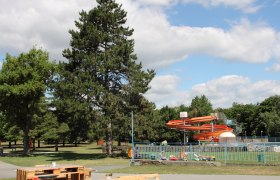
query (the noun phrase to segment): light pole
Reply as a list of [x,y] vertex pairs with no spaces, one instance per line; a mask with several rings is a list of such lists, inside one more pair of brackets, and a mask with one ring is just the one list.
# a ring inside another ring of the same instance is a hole
[[247,139],[246,132],[245,130],[245,139]]
[[262,135],[263,131],[261,129],[261,138],[262,140]]
[[135,154],[134,149],[134,126],[133,128],[134,123],[133,120],[134,122],[133,117],[133,110],[131,113],[131,127],[132,141],[132,162],[134,162],[134,152]]

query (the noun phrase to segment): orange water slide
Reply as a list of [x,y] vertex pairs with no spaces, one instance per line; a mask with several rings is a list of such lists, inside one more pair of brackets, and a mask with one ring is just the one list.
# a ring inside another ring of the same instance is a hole
[[218,138],[221,133],[226,132],[231,132],[234,130],[226,125],[218,125],[208,124],[204,124],[200,126],[196,126],[193,124],[196,124],[204,122],[212,122],[217,120],[217,117],[215,116],[202,116],[204,117],[186,118],[185,120],[179,119],[181,120],[171,120],[168,122],[166,124],[168,128],[181,130],[196,131],[201,131],[200,133],[193,135],[194,139],[198,140],[213,141],[218,141]]
[[199,141],[211,141],[218,142],[219,140],[219,135],[225,132],[232,132],[233,130],[234,129],[230,128],[226,130],[212,131],[214,132],[207,132],[199,133],[194,135],[193,138]]
[[204,122],[208,122],[212,121],[217,120],[217,117],[215,116],[203,116],[203,117],[187,118],[185,120],[181,119],[177,120],[171,120],[167,123],[166,124],[168,128],[175,128],[175,130],[178,126],[179,125],[184,125],[184,121],[185,121],[185,125],[187,125]]

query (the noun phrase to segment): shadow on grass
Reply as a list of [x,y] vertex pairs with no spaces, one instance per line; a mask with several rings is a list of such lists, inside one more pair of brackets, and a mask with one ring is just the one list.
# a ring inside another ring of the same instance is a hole
[[[5,155],[3,156],[14,157],[37,157],[40,159],[47,159],[46,161],[52,162],[53,161],[65,161],[86,160],[97,160],[104,159],[108,157],[113,158],[126,158],[127,154],[119,153],[120,152],[112,154],[114,155],[109,155],[102,153],[101,152],[102,147],[99,146],[95,147],[85,146],[89,144],[85,143],[83,144],[78,144],[78,146],[76,146],[73,144],[68,144],[64,146],[60,145],[59,147],[59,151],[54,151],[55,147],[54,145],[50,144],[47,145],[45,144],[40,147],[36,147],[35,151],[30,150],[32,152],[28,155],[23,155],[23,152],[22,147],[20,150],[12,151],[6,151]],[[83,152],[85,150],[99,150],[101,151],[89,153],[91,152]],[[80,147],[82,150],[82,152],[79,152],[80,151],[74,148],[76,147]],[[63,149],[65,148],[70,148],[68,149]]]
[[92,147],[94,148],[89,148],[87,149],[94,150],[99,150],[103,148],[101,147]]
[[48,151],[45,150],[41,152],[39,151],[34,152],[28,155],[23,155],[21,151],[9,153],[8,153],[3,156],[12,157],[46,157],[51,160],[49,161],[60,160],[64,160],[68,161],[75,160],[91,160],[102,159],[108,157],[113,157],[103,153],[77,153],[69,151],[58,151],[60,152]]
[[[108,155],[101,153],[94,153],[83,154],[71,152],[60,152],[58,153],[44,154],[43,156],[47,157],[50,159],[47,161],[67,161],[84,160],[92,160],[103,159],[107,157],[108,157]],[[41,156],[40,154],[39,156]]]

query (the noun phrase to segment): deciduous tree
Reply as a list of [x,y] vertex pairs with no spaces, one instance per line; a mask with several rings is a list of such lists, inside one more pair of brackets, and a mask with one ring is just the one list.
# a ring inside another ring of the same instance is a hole
[[13,126],[13,124],[20,128],[24,133],[24,154],[28,154],[29,150],[28,144],[29,140],[29,133],[32,122],[33,116],[37,110],[38,106],[37,105],[45,94],[47,88],[47,84],[48,80],[52,77],[52,73],[54,69],[53,63],[49,62],[49,58],[47,52],[40,49],[32,48],[29,52],[25,53],[21,53],[18,57],[14,57],[8,54],[7,55],[2,67],[0,71],[0,109]]

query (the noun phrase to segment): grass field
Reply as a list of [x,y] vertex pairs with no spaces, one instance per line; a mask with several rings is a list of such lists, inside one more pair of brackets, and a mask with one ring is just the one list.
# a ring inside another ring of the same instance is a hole
[[[102,153],[102,148],[95,143],[87,144],[89,143],[78,144],[78,148],[71,145],[67,145],[66,147],[59,147],[59,152],[55,152],[53,146],[43,145],[42,148],[38,148],[32,155],[24,157],[19,155],[18,151],[22,151],[19,147],[16,152],[8,153],[9,155],[0,158],[0,162],[1,161],[20,166],[48,165],[55,161],[58,164],[73,164],[82,165],[93,168],[96,166],[119,165],[129,165],[129,159],[120,157],[108,157]],[[139,166],[133,166],[121,169],[115,169],[106,172],[119,173],[142,173],[185,174],[205,174],[248,175],[273,175],[280,176],[280,166],[262,166],[263,164],[259,162],[258,166],[254,165],[250,166],[238,165],[223,166],[219,167],[201,166],[171,166],[163,165],[157,166],[153,165]],[[5,152],[9,152],[12,150],[5,147],[4,150]],[[7,179],[0,179],[1,180],[9,180]]]
[[109,157],[103,153],[101,147],[96,145],[96,143],[84,143],[82,144],[78,144],[78,148],[72,145],[67,145],[64,147],[59,147],[59,151],[57,152],[54,151],[54,147],[50,145],[42,145],[41,148],[36,148],[35,152],[28,156],[21,156],[19,153],[23,150],[17,147],[17,152],[11,152],[11,149],[5,148],[3,150],[9,152],[9,155],[0,158],[1,161],[20,166],[24,166],[45,165],[51,164],[51,162],[55,162],[58,164],[75,164],[93,167],[95,166],[118,165],[122,165],[130,163],[127,158],[117,157]]

